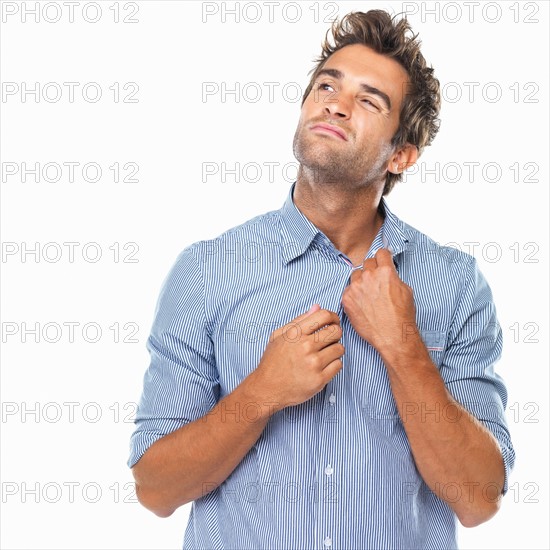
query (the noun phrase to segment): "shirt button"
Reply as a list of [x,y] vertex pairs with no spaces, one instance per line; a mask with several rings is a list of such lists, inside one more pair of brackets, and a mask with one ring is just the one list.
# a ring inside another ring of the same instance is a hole
[[324,471],[327,476],[331,476],[333,473],[333,469],[330,464],[328,465],[327,465]]
[[331,538],[327,536],[324,540],[323,543],[325,547],[331,547],[332,545],[332,540]]
[[336,403],[336,395],[335,397],[334,393],[331,393],[328,399],[330,404],[332,404],[332,405]]

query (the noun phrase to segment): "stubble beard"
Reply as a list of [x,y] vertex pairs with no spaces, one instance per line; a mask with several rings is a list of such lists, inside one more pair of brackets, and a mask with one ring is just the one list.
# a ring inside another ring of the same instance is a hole
[[350,188],[363,188],[371,186],[384,178],[383,173],[391,152],[389,148],[380,152],[374,160],[370,151],[360,152],[349,147],[345,150],[339,149],[338,145],[333,146],[329,143],[330,137],[324,138],[320,136],[306,135],[307,131],[304,127],[299,126],[296,131],[293,142],[293,154],[300,164],[300,173],[312,183]]

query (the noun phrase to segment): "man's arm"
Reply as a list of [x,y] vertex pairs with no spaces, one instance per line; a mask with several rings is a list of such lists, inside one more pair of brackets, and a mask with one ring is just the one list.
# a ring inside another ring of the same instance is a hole
[[261,413],[255,420],[243,419],[239,415],[227,414],[227,411],[235,411],[244,403],[257,403],[250,381],[247,377],[232,393],[225,397],[207,414],[201,418],[185,425],[153,443],[132,469],[136,484],[136,495],[140,503],[160,517],[169,517],[179,506],[205,495],[224,481],[231,473],[260,436],[268,420],[272,409],[270,405],[261,406]]
[[[504,466],[499,446],[493,434],[451,396],[419,335],[414,345],[411,341],[405,353],[387,349],[381,354],[389,376],[391,387],[419,473],[433,492],[453,509],[461,523],[466,527],[474,527],[488,520],[498,511],[504,483]],[[430,414],[425,411],[439,411],[441,414]]]
[[[405,429],[418,470],[426,483],[435,494],[448,503],[464,526],[473,527],[489,519],[498,511],[505,475],[502,455],[497,441],[488,429],[455,400],[449,392],[437,368],[433,363],[416,327],[415,312],[412,289],[401,281],[394,267],[391,254],[382,248],[374,258],[366,261],[362,272],[353,273],[351,284],[344,293],[342,300],[345,310],[355,330],[379,352],[386,366],[393,395]],[[435,410],[446,411],[444,415],[424,414]],[[449,487],[458,487],[459,491],[448,490]]]
[[[273,332],[258,367],[232,392],[219,401],[212,410],[202,417],[183,426],[153,443],[133,468],[138,499],[147,508],[163,518],[171,515],[179,506],[205,495],[223,482],[237,466],[259,437],[271,415],[289,405],[304,402],[320,391],[342,368],[341,357],[345,350],[338,341],[342,335],[337,313],[320,309],[316,304],[305,314]],[[254,405],[254,410],[260,413],[252,419],[228,412],[246,410],[248,404]],[[298,330],[299,338],[288,338],[287,330]],[[320,326],[328,330],[317,332]]]

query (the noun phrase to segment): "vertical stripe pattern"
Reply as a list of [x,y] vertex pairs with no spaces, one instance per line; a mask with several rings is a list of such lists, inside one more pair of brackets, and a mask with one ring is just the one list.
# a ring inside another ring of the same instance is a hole
[[[417,471],[391,391],[386,371],[378,353],[354,331],[341,306],[341,296],[349,282],[353,265],[292,203],[293,185],[282,208],[259,216],[211,240],[194,243],[180,254],[162,286],[147,346],[151,359],[144,381],[128,463],[132,467],[155,440],[204,415],[257,367],[272,331],[308,310],[314,302],[339,314],[343,331],[342,342],[346,350],[341,372],[319,393],[304,403],[284,409],[272,416],[261,436],[224,484],[193,503],[184,539],[184,549],[336,549],[456,549],[456,517],[450,508],[429,490]],[[504,414],[507,398],[506,387],[493,368],[501,353],[502,336],[490,290],[473,257],[439,245],[392,214],[383,199],[384,222],[366,257],[372,257],[384,244],[391,248],[400,278],[413,288],[419,329],[430,354],[451,394],[480,420],[495,436],[503,454],[507,482],[515,458]],[[234,413],[245,419],[254,415],[254,404],[245,405]]]

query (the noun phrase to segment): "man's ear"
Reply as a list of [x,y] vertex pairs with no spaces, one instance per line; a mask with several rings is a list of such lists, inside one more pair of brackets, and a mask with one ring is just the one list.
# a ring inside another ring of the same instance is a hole
[[388,171],[394,174],[399,174],[415,164],[418,158],[418,150],[416,146],[409,143],[407,143],[392,155],[388,163],[387,168]]

